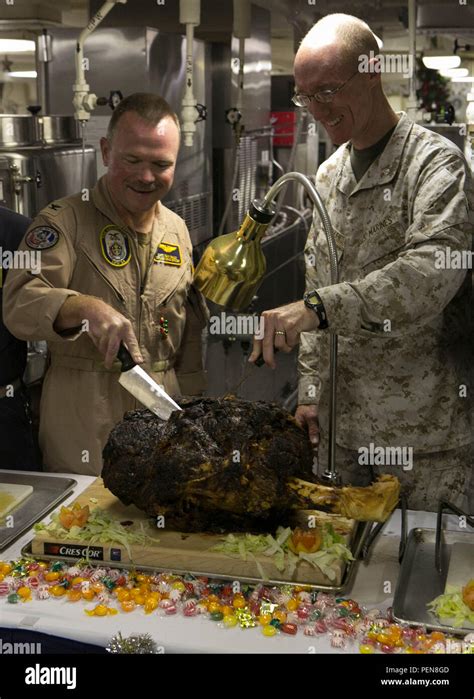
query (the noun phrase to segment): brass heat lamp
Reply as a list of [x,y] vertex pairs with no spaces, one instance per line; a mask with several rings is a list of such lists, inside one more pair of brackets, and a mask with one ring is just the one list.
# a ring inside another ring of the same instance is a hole
[[194,283],[207,299],[236,312],[246,309],[249,305],[264,276],[266,269],[266,260],[261,247],[261,240],[270,222],[275,214],[275,208],[271,206],[266,209],[261,208],[260,202],[254,200],[239,230],[215,238],[206,249],[196,269]]

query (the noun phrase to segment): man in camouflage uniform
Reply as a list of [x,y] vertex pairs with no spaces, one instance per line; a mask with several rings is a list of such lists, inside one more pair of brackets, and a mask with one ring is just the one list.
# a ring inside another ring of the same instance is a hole
[[326,465],[328,437],[328,369],[330,333],[339,334],[337,437],[336,463],[345,483],[367,485],[377,473],[389,472],[399,477],[412,509],[435,510],[441,496],[463,507],[473,467],[470,365],[472,361],[471,275],[468,271],[472,241],[472,178],[461,151],[444,138],[413,123],[404,113],[395,114],[383,93],[379,72],[358,72],[357,57],[379,53],[374,37],[365,23],[343,14],[325,17],[306,35],[295,59],[296,100],[305,103],[316,120],[321,121],[335,144],[344,144],[318,169],[316,185],[333,225],[339,262],[340,282],[331,286],[327,245],[322,225],[318,223],[311,229],[306,246],[306,290],[317,292],[329,326],[320,329],[320,316],[302,301],[265,313],[265,337],[262,343],[256,341],[251,361],[262,351],[267,362],[274,367],[273,347],[289,351],[300,342],[299,359],[300,384],[297,420],[308,427],[313,442],[319,442],[319,460]]

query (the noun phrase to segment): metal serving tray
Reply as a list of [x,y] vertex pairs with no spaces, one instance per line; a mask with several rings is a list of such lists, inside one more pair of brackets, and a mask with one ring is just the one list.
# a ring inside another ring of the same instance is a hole
[[[354,529],[350,547],[355,560],[347,562],[340,585],[328,585],[304,583],[305,587],[337,594],[343,592],[350,584],[355,574],[356,568],[364,546],[372,530],[373,522],[359,522]],[[31,541],[22,548],[22,557],[54,561],[60,560],[76,565],[79,559],[73,557],[39,554],[32,554]],[[210,572],[187,570],[167,566],[166,571],[181,575],[188,574],[198,576],[204,576],[220,580],[235,580],[235,575],[231,576]],[[271,579],[263,581],[257,577],[238,576],[239,581],[246,583],[253,584],[281,585],[285,584],[294,585],[299,583],[294,580]],[[143,571],[152,573],[165,570],[159,567],[142,565],[137,566],[130,563],[115,562],[105,564],[112,567],[133,570],[138,568]],[[88,565],[104,566],[104,562],[99,560],[89,560]]]
[[41,519],[70,493],[77,484],[76,480],[69,478],[49,476],[27,472],[23,474],[0,470],[0,481],[6,483],[32,485],[33,493],[8,514],[13,516],[14,527],[6,527],[5,522],[0,520],[0,551],[6,548],[17,538]]
[[439,595],[444,593],[449,566],[452,543],[466,543],[474,546],[474,536],[472,532],[467,532],[443,530],[441,534],[441,573],[437,570],[435,562],[436,530],[417,528],[410,532],[404,557],[402,562],[393,604],[393,616],[397,621],[416,626],[421,625],[429,629],[456,634],[464,634],[474,631],[474,625],[467,623],[462,627],[455,627],[444,624],[432,613],[427,609],[427,604]]

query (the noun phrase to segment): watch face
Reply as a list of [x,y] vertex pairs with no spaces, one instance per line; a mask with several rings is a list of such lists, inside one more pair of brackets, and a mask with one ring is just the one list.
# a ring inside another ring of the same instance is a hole
[[307,301],[311,304],[315,305],[319,305],[319,303],[320,303],[318,299],[314,294],[310,293],[309,293],[307,297]]

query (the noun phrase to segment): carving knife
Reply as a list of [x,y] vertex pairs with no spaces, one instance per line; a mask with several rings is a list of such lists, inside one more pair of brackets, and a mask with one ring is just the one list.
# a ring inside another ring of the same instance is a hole
[[121,363],[121,371],[119,383],[140,402],[152,412],[164,420],[168,420],[172,412],[178,410],[182,410],[180,406],[166,393],[162,387],[158,384],[138,365],[134,361],[128,350],[122,342],[117,353],[117,357]]

